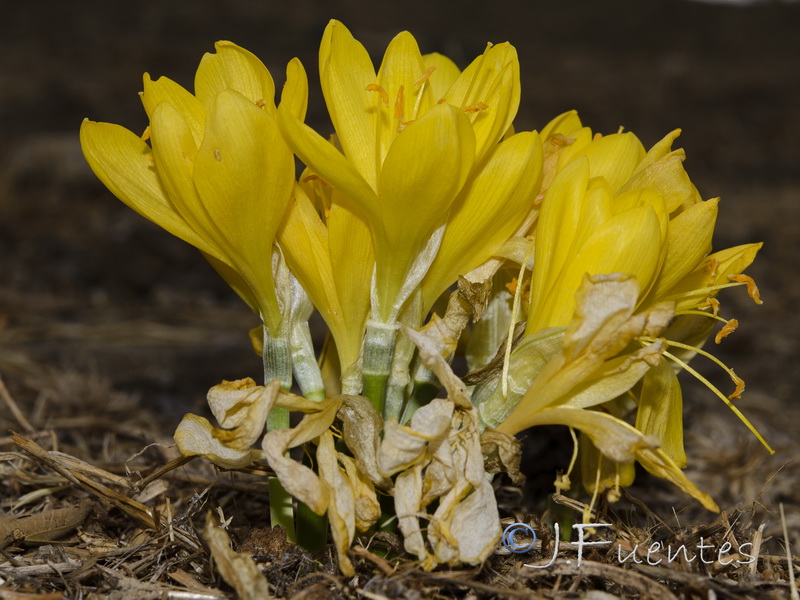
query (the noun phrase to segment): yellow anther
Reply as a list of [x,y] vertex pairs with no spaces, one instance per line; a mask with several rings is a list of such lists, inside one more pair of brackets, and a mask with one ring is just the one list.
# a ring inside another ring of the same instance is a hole
[[150,139],[150,131],[151,133],[150,125],[148,125],[145,129],[143,133],[140,137],[141,141],[146,141]]
[[720,302],[715,298],[709,297],[707,301],[712,310],[712,314],[717,317],[719,310],[720,306]]
[[512,295],[516,294],[517,286],[518,282],[518,278],[514,277],[511,281],[505,284],[505,286]]
[[749,276],[742,274],[728,275],[728,279],[735,282],[746,284],[748,296],[757,304],[763,304],[763,302],[760,298],[760,292],[754,280]]
[[386,90],[382,86],[375,84],[368,84],[365,89],[368,91],[372,91],[377,92],[380,96],[384,104],[388,107],[389,101],[389,96]]
[[263,99],[258,99],[255,103],[257,106],[261,108],[265,106],[266,105],[266,101]]
[[597,141],[601,139],[602,139],[603,135],[599,132],[598,132],[596,133],[595,133],[592,139],[592,141]]
[[404,85],[399,86],[395,103],[395,116],[401,124],[404,119],[405,104],[404,97]]
[[217,161],[221,162],[222,160],[222,158],[220,150],[217,148],[215,149],[214,150],[214,156]]
[[728,397],[728,399],[740,399],[741,396],[745,389],[745,382],[739,377],[731,370],[730,374],[733,380],[736,385],[736,389]]
[[737,319],[730,319],[720,330],[715,337],[715,343],[719,344],[726,337],[737,329],[739,323]]
[[303,182],[320,181],[322,185],[329,187],[334,187],[317,174],[311,174],[303,178]]
[[478,102],[468,106],[466,106],[461,109],[468,113],[476,113],[480,111],[485,110],[489,108],[484,102]]
[[712,285],[716,278],[719,265],[719,261],[716,259],[712,259],[705,265],[704,269],[708,275],[707,282]]
[[413,83],[416,87],[421,85],[429,79],[431,75],[437,68],[436,66],[432,66],[424,72],[420,78]]
[[148,154],[147,156],[147,160],[153,163],[155,162],[155,160],[152,154]]
[[414,122],[415,121],[413,118],[412,120],[406,121],[401,121],[398,126],[397,128],[397,132],[399,133],[406,129],[408,125]]

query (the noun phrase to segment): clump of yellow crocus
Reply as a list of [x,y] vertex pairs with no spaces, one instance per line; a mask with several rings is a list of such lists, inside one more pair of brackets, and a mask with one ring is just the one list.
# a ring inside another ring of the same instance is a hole
[[[711,253],[719,200],[703,200],[684,171],[684,151],[671,149],[677,130],[647,150],[633,133],[595,134],[571,111],[558,116],[539,131],[515,132],[512,125],[521,99],[517,52],[508,42],[490,46],[462,72],[443,54],[422,54],[410,32],[392,39],[377,70],[366,51],[341,22],[330,21],[319,47],[320,81],[335,135],[325,137],[304,124],[308,92],[305,70],[297,59],[290,61],[279,107],[271,74],[255,56],[230,42],[220,42],[199,64],[193,94],[167,78],[144,78],[142,101],[150,123],[141,137],[117,125],[84,121],[80,139],[90,167],[117,197],[141,214],[197,248],[263,321],[264,387],[248,379],[213,387],[208,399],[221,428],[200,417],[187,416],[175,434],[180,451],[235,469],[265,459],[289,491],[318,514],[327,514],[343,572],[354,573],[347,551],[356,531],[370,529],[380,516],[377,489],[393,495],[405,546],[428,569],[442,562],[482,562],[501,535],[487,472],[518,472],[519,448],[512,435],[538,424],[562,424],[581,431],[585,484],[592,490],[631,482],[633,461],[674,483],[712,510],[717,505],[683,475],[682,398],[676,372],[682,368],[703,379],[687,362],[698,354],[718,362],[737,385],[729,398],[706,382],[751,427],[730,401],[741,393],[744,382],[701,347],[718,321],[725,322],[717,341],[735,329],[736,321],[719,317],[718,291],[740,284],[759,302],[756,286],[744,273],[761,246],[750,244]],[[469,375],[476,388],[469,391],[448,365],[469,323],[486,314],[491,321],[471,328],[472,359],[490,363]],[[326,383],[316,362],[307,322],[314,307],[327,323],[332,338],[320,352]],[[291,499],[275,484],[270,501],[274,521],[291,526]],[[287,450],[315,440],[316,471],[289,458]],[[457,281],[443,318],[429,313]],[[307,414],[298,427],[289,430],[287,409]],[[507,259],[518,264],[519,281],[500,268]],[[293,367],[304,398],[288,393]],[[424,405],[440,382],[449,396]],[[294,153],[307,165],[298,182],[295,177]],[[261,451],[252,449],[271,415]],[[525,322],[514,330],[518,312]]]

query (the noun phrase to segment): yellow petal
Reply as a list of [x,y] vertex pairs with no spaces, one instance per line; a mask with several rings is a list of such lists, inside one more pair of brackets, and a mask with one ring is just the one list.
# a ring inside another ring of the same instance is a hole
[[[372,264],[363,251],[348,252],[343,259],[337,251],[337,260],[333,261],[328,230],[320,219],[312,203],[299,186],[295,186],[292,202],[278,234],[278,240],[291,269],[328,325],[335,340],[340,360],[347,366],[358,360],[365,321],[369,306],[369,288],[372,271]],[[341,276],[366,262],[370,273],[360,285],[347,285],[351,281]],[[348,221],[349,227],[346,234],[342,236],[337,224],[335,239],[352,240],[354,235],[358,237],[353,221]],[[331,213],[335,224],[341,221],[338,215],[342,208],[334,206]],[[362,223],[360,233],[370,244],[368,228]]]
[[[474,127],[476,139],[476,156],[479,160],[495,144],[499,141],[511,125],[519,106],[520,96],[519,63],[515,48],[507,42],[490,47],[467,67],[448,91],[445,97],[450,104],[469,110],[470,119]],[[482,103],[487,107],[479,110],[471,110],[470,107],[475,107]]]
[[645,435],[652,435],[657,438],[663,451],[682,469],[687,465],[683,442],[683,412],[682,391],[675,372],[671,365],[663,358],[657,366],[653,368],[644,376],[638,404],[635,427]]
[[654,286],[650,293],[653,302],[663,296],[679,281],[695,268],[710,251],[712,238],[717,215],[718,199],[713,199],[695,204],[670,221],[665,260]]
[[663,194],[668,213],[672,213],[684,204],[693,204],[701,201],[701,198],[695,187],[691,182],[683,166],[685,156],[682,150],[676,150],[666,155],[654,163],[644,168],[640,168],[620,189],[620,192],[638,188],[650,187],[658,189]]
[[741,273],[751,264],[763,243],[741,245],[726,249],[707,256],[695,269],[680,281],[670,290],[665,300],[673,300],[677,302],[677,311],[694,308],[705,302],[706,298],[715,296],[718,290],[708,288],[729,283],[728,275]]
[[216,54],[206,53],[202,58],[195,77],[195,95],[208,109],[213,104],[218,93],[227,89],[235,90],[254,103],[262,101],[268,112],[274,113],[275,86],[271,75],[262,62],[253,54],[229,41],[220,41],[215,44]]
[[200,144],[202,140],[206,115],[206,108],[198,99],[180,85],[165,77],[161,77],[155,81],[151,80],[149,74],[145,73],[143,80],[143,91],[141,95],[142,102],[148,117],[152,120],[155,107],[162,102],[168,102],[183,116],[190,128],[196,147]]
[[460,70],[452,60],[446,56],[435,52],[422,55],[423,61],[427,69],[434,68],[427,80],[431,88],[434,101],[437,101],[444,97],[446,93],[451,86],[458,78],[460,74]]
[[262,317],[270,328],[277,328],[280,318],[273,285],[271,260],[273,239],[289,202],[294,181],[294,164],[292,155],[282,138],[276,120],[235,91],[226,90],[219,93],[206,123],[206,134],[194,163],[194,182],[202,202],[222,236],[221,242],[237,269],[258,294]]
[[447,104],[442,104],[435,107],[396,138],[386,157],[379,181],[379,210],[382,232],[373,227],[374,241],[376,245],[377,277],[376,281],[379,306],[385,318],[412,264],[426,239],[443,220],[446,213],[466,179],[474,159],[474,136],[468,120],[463,112]]
[[[340,359],[343,373],[358,359],[369,307],[369,297],[375,262],[375,257],[370,229],[364,217],[354,211],[345,203],[339,201],[340,194],[334,189],[333,201],[327,220],[330,248],[330,259],[334,267],[334,277],[346,331],[341,342]],[[337,348],[340,343],[337,338]]]
[[84,156],[95,174],[117,198],[141,215],[204,252],[222,259],[220,251],[197,233],[176,210],[170,201],[156,172],[150,147],[135,134],[118,125],[93,122],[85,119],[81,126],[80,139]]
[[648,150],[645,156],[637,168],[640,170],[646,168],[672,153],[672,145],[675,139],[680,135],[681,131],[680,129],[675,129],[668,134]]
[[581,432],[579,446],[581,479],[584,489],[589,493],[599,493],[609,488],[626,487],[633,484],[635,477],[635,466],[633,462],[623,463],[613,461],[607,458],[598,450],[589,437]]
[[541,131],[541,136],[543,141],[552,135],[559,134],[566,136],[579,129],[583,126],[576,110],[571,110],[554,117]]
[[336,147],[292,115],[283,106],[278,111],[278,120],[282,131],[291,147],[302,161],[327,182],[342,192],[357,205],[371,221],[380,222],[380,215],[378,211],[376,193],[348,159]]
[[[554,180],[543,201],[536,231],[536,246],[534,254],[535,268],[532,275],[531,312],[538,315],[541,311],[540,307],[548,296],[551,287],[571,252],[580,225],[585,194],[589,180],[589,162],[584,158],[575,161],[560,171]],[[536,331],[539,327],[533,329],[529,327],[528,332]]]
[[[245,302],[257,315],[258,313],[258,299],[256,295],[238,271],[224,262],[204,253],[204,256],[214,269],[226,282]],[[263,333],[263,325],[254,328],[258,335],[260,340]],[[263,342],[259,341],[262,346],[257,352],[260,357],[263,349]],[[253,334],[251,329],[251,340],[253,340]]]
[[381,163],[384,160],[394,140],[403,128],[405,123],[418,119],[428,111],[435,102],[429,86],[415,84],[425,73],[426,67],[415,38],[406,30],[393,38],[387,48],[377,76],[377,85],[383,89],[388,97],[388,105],[379,102],[376,117],[376,155]]
[[354,39],[349,30],[340,22],[332,20],[326,28],[320,48],[319,68],[322,88],[328,110],[342,148],[359,173],[373,189],[377,189],[379,163],[376,154],[375,114],[378,109],[378,103],[382,101],[377,93],[366,89],[368,85],[376,83],[376,74],[369,55],[362,45]]
[[287,64],[286,75],[286,82],[281,94],[281,104],[286,104],[286,109],[296,118],[301,121],[304,121],[306,115],[308,99],[308,81],[305,69],[298,58],[294,58]]
[[516,230],[530,209],[541,178],[542,147],[538,133],[518,133],[499,144],[476,173],[472,176],[451,208],[445,232],[438,253],[427,274],[422,287],[426,305],[432,304],[441,293],[461,276],[489,259]]
[[546,327],[564,325],[568,323],[575,308],[574,293],[578,289],[585,274],[594,275],[612,273],[622,273],[635,276],[640,288],[648,289],[662,256],[661,226],[654,210],[649,207],[640,207],[615,216],[596,230],[570,262],[559,279],[554,292],[547,298],[541,313],[532,316],[532,331]]
[[680,469],[663,451],[653,447],[652,443],[633,427],[621,420],[602,412],[567,408],[556,408],[543,411],[534,416],[534,425],[550,424],[563,424],[580,430],[591,438],[596,447],[608,457],[619,462],[631,462],[636,459],[649,471],[657,476],[671,481],[686,493],[701,502],[707,509],[718,512],[719,508],[710,496],[702,492],[682,473]]
[[167,102],[161,102],[155,107],[151,119],[151,138],[156,169],[166,191],[180,214],[193,229],[203,236],[208,243],[219,249],[215,254],[219,257],[225,256],[221,243],[221,237],[205,207],[198,195],[193,182],[193,170],[197,149],[191,129],[183,115]]
[[606,179],[613,190],[617,190],[630,178],[645,155],[645,150],[638,138],[632,132],[607,135],[593,141],[574,157],[573,160],[579,156],[588,156],[590,163],[590,173],[592,177],[602,176]]

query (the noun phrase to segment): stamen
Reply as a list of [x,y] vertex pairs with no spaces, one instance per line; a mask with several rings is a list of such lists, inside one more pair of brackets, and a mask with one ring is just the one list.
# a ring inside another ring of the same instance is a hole
[[400,85],[398,89],[397,95],[395,103],[395,116],[401,124],[403,122],[404,118],[405,103],[404,96],[404,86]]
[[490,107],[484,103],[480,101],[476,103],[462,108],[465,112],[470,113],[475,113],[486,110]]
[[708,297],[707,301],[712,310],[713,315],[717,316],[719,311],[720,303],[716,298]]
[[728,396],[729,399],[740,399],[741,395],[745,389],[745,382],[740,378],[731,370],[731,374],[733,375],[735,383],[736,383],[736,388],[733,393]]
[[705,267],[704,269],[708,274],[707,280],[710,285],[716,278],[720,262],[716,259],[711,259]]
[[[517,285],[512,305],[512,311],[504,356],[503,370],[501,380],[501,385],[502,395],[504,399],[508,397],[508,382],[510,363],[510,359],[514,334],[514,330],[516,325],[516,318],[521,300],[523,285]],[[533,252],[535,244],[532,241],[526,253],[525,259],[521,265],[517,278],[518,282],[522,280],[524,276],[526,267]]]
[[514,277],[511,281],[505,284],[505,286],[512,295],[516,294],[517,286],[518,282],[518,278]]
[[412,84],[415,86],[419,86],[426,82],[434,71],[437,69],[437,66],[432,66],[424,72],[421,77]]
[[670,295],[668,300],[673,300],[696,297],[711,292],[716,292],[725,289],[739,286],[742,283],[730,283],[728,284],[721,284],[692,290],[679,294]]
[[140,137],[141,141],[146,141],[150,139],[150,135],[151,131],[150,125],[148,125],[145,129],[143,133]]
[[593,141],[597,141],[601,139],[602,139],[603,135],[599,132],[596,132],[593,137],[592,140]]
[[266,104],[266,101],[262,98],[260,99],[258,99],[255,103],[259,108],[263,108]]
[[415,120],[416,119],[410,119],[412,120],[404,121],[400,122],[397,128],[397,132],[399,133],[403,131],[407,128],[408,125],[412,124]]
[[320,176],[316,174],[310,174],[303,178],[303,182],[319,181],[325,186],[330,187],[334,187]]
[[222,158],[220,150],[217,148],[215,149],[214,150],[214,156],[217,161],[220,162],[222,161]]
[[719,344],[726,337],[737,329],[739,323],[737,319],[730,319],[716,335],[715,338],[715,343]]
[[148,154],[146,159],[152,163],[156,162],[155,161],[154,157],[152,154]]
[[[750,422],[729,399],[704,377],[686,363],[665,350],[662,355],[671,360],[691,374],[708,388],[727,405],[732,412],[737,416],[771,454],[774,454],[774,451]],[[668,343],[672,345],[676,343],[672,342]]]
[[763,304],[763,302],[760,298],[760,292],[752,277],[742,274],[736,274],[734,275],[729,275],[728,279],[735,282],[746,284],[748,296],[758,305]]
[[679,311],[675,313],[675,316],[693,315],[707,317],[718,321],[727,324],[728,320],[724,319],[724,318],[709,312],[702,310],[686,309],[688,310]]
[[596,475],[593,494],[588,506],[585,505],[582,513],[582,523],[590,523],[596,501],[598,496],[601,473],[601,470],[603,458],[603,454],[598,451],[598,459],[596,471]]
[[388,107],[389,103],[389,96],[386,90],[382,86],[375,84],[368,84],[365,89],[368,91],[373,91],[377,92],[380,96],[384,104]]

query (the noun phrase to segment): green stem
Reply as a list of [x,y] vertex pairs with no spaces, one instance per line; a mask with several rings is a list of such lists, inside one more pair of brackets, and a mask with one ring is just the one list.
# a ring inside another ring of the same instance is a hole
[[406,399],[407,391],[411,380],[410,373],[410,364],[413,358],[416,348],[415,344],[402,332],[397,338],[385,397],[384,414],[385,419],[393,418],[399,421]]
[[437,396],[442,387],[438,379],[432,371],[420,364],[415,368],[413,390],[403,410],[401,424],[410,420],[416,410],[428,403]]
[[[264,380],[266,384],[277,378],[281,381],[281,388],[287,391],[291,388],[292,380],[292,360],[289,339],[285,337],[273,337],[265,324],[263,339],[263,354]],[[296,538],[294,523],[294,514],[291,494],[286,491],[277,477],[270,477],[268,481],[269,490],[270,522],[273,527],[280,525],[286,530],[288,540],[294,542]],[[267,431],[289,428],[289,412],[282,408],[275,408],[270,413],[267,420]]]
[[[288,337],[273,337],[265,325],[263,339],[264,339],[262,356],[263,362],[265,384],[277,379],[281,380],[281,388],[285,391],[290,390],[292,383],[292,356]],[[267,423],[268,431],[289,427],[289,415],[285,408],[275,408],[270,413]]]
[[367,323],[363,349],[363,395],[371,400],[376,410],[382,415],[384,414],[385,391],[391,369],[395,343],[399,323],[387,324],[370,319]]
[[325,399],[325,390],[321,374],[314,350],[308,322],[304,321],[294,324],[290,338],[292,367],[295,378],[301,390],[302,395],[308,399],[315,401],[321,401]]

